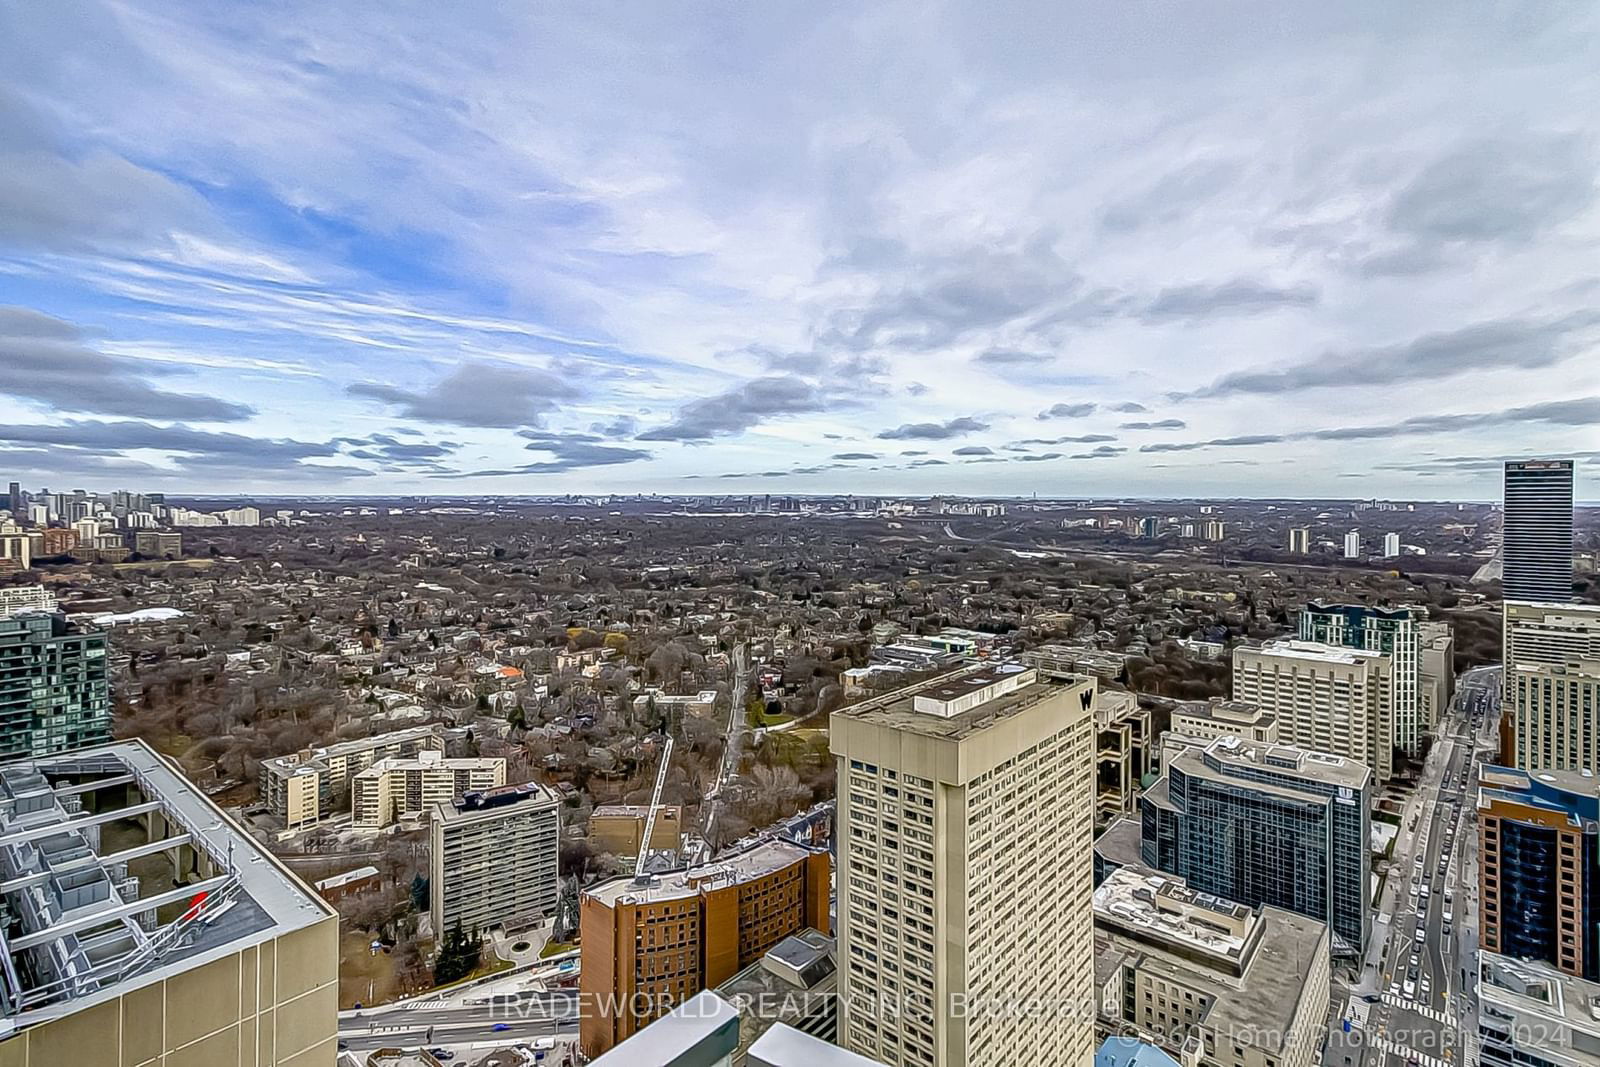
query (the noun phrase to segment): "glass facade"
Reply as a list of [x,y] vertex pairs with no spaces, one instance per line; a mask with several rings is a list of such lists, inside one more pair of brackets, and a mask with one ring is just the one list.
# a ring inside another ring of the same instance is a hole
[[1214,747],[1194,759],[1177,760],[1169,770],[1166,795],[1155,794],[1141,808],[1141,857],[1146,864],[1182,877],[1191,887],[1255,907],[1266,903],[1323,921],[1350,948],[1364,947],[1370,927],[1367,894],[1370,785],[1355,790],[1318,779],[1315,762],[1303,758],[1273,767],[1274,753],[1299,750],[1268,750],[1256,761],[1221,758]]
[[111,720],[105,637],[101,631],[79,629],[67,622],[64,615],[35,612],[0,619],[0,760],[50,754],[110,741]]
[[1420,659],[1417,621],[1410,608],[1388,609],[1356,605],[1336,605],[1312,602],[1302,612],[1300,619],[1300,638],[1304,640],[1386,654],[1392,661],[1392,690],[1390,697],[1394,744],[1410,755],[1418,754],[1422,732],[1419,713],[1419,687]]

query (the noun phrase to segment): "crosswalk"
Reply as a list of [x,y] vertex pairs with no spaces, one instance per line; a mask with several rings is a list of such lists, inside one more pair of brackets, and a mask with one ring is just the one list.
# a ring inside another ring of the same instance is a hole
[[1424,1004],[1407,999],[1392,990],[1382,993],[1382,999],[1384,1003],[1394,1007],[1403,1008],[1438,1022],[1454,1027],[1458,1021],[1455,1017],[1429,1004]]
[[1404,1057],[1409,1061],[1414,1061],[1423,1067],[1457,1067],[1448,1060],[1432,1055],[1413,1050],[1380,1036],[1373,1036],[1368,1039],[1372,1046],[1382,1051]]

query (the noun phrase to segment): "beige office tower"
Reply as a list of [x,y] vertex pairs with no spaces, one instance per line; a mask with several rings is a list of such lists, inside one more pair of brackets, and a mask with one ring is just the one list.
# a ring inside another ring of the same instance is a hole
[[1505,602],[1504,665],[1505,737],[1512,749],[1501,754],[1523,770],[1600,770],[1600,607],[1566,602]]
[[5,764],[0,770],[0,909],[7,915],[0,942],[0,1067],[333,1067],[337,1053],[339,914],[142,740],[130,740]]
[[1084,1067],[1093,1061],[1092,833],[1095,789],[1092,751],[1096,684],[1090,677],[1054,675],[1018,664],[997,664],[958,672],[832,713],[830,742],[838,761],[838,938],[840,1010],[839,1044],[892,1067]]
[[1394,727],[1393,716],[1393,669],[1390,655],[1306,641],[1282,640],[1255,647],[1236,647],[1233,659],[1233,698],[1271,713],[1277,721],[1278,739],[1284,743],[1345,757],[1369,766],[1378,782],[1393,776]]

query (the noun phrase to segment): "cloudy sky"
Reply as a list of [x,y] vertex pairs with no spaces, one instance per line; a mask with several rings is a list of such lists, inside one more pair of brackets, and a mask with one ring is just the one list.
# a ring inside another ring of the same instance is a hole
[[1494,497],[1502,457],[1572,452],[1600,476],[1600,22],[1591,3],[551,3],[238,4],[62,1],[0,5],[0,468],[30,485],[301,492],[797,492]]

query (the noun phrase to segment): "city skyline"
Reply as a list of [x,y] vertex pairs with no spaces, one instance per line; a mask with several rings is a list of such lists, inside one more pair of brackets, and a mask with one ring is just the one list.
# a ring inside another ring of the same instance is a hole
[[1463,19],[1447,9],[1243,5],[1224,11],[965,6],[761,8],[685,19],[680,12],[565,8],[351,14],[305,5],[282,11],[109,3],[0,12],[0,464],[27,484],[269,495],[626,493],[1496,499],[1505,458],[1574,457],[1580,498],[1600,459],[1600,323],[1588,250],[1599,231],[1593,11],[1517,10]]

